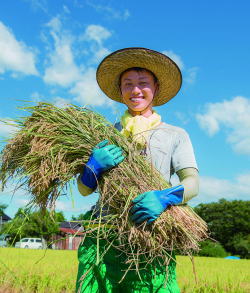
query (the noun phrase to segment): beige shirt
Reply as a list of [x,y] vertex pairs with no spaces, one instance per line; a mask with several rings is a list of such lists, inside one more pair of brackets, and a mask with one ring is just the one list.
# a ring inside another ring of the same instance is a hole
[[[189,168],[193,168],[198,169],[191,141],[188,134],[184,129],[164,123],[161,123],[159,126],[152,130],[148,136],[147,148],[146,149],[145,154],[147,158],[152,164],[163,176],[166,181],[169,182],[172,175],[182,169]],[[115,126],[120,132],[122,128],[120,123],[116,123]]]
[[[170,183],[170,177],[176,172],[182,184],[184,187],[184,195],[183,202],[187,201],[198,194],[199,185],[198,168],[196,162],[192,145],[189,136],[185,130],[181,128],[164,123],[161,123],[159,126],[152,130],[148,136],[147,147],[144,153],[146,157],[152,164],[163,176],[166,181]],[[88,188],[78,180],[78,187],[81,194],[86,195],[90,194],[92,190]],[[121,132],[122,127],[119,122],[114,125]],[[96,207],[98,211],[98,202]]]

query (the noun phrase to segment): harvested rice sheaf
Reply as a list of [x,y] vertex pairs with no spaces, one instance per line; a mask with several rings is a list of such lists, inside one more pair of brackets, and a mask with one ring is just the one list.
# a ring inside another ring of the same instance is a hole
[[188,205],[173,206],[168,209],[151,225],[144,225],[136,226],[129,220],[129,212],[131,200],[137,195],[147,191],[167,188],[169,185],[160,174],[137,150],[136,146],[120,134],[104,117],[89,109],[70,105],[65,108],[59,108],[49,103],[40,103],[36,106],[22,108],[29,112],[29,116],[16,120],[19,128],[15,136],[11,139],[3,150],[1,155],[0,178],[3,189],[11,178],[20,180],[20,186],[26,187],[32,196],[31,201],[41,207],[53,207],[57,199],[82,170],[83,166],[87,161],[92,150],[99,142],[105,139],[122,147],[126,155],[126,159],[118,166],[103,174],[102,179],[98,185],[100,196],[98,209],[93,212],[99,214],[99,218],[92,217],[88,222],[89,227],[88,233],[95,233],[98,238],[108,240],[110,244],[127,254],[127,262],[138,266],[140,255],[147,255],[147,262],[149,263],[160,257],[166,263],[169,259],[169,251],[176,249],[185,253],[191,252],[199,249],[199,242],[207,238],[207,225]]

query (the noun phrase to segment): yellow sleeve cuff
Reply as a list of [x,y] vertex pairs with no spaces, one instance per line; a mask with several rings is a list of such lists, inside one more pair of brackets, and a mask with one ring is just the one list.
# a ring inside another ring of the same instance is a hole
[[83,184],[80,179],[80,175],[77,180],[78,189],[81,195],[86,196],[87,196],[92,193],[94,192],[94,190]]

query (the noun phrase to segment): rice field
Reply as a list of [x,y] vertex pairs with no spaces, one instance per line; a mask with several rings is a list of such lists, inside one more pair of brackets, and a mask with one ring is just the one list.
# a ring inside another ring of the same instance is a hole
[[[62,292],[66,293],[70,292],[74,292],[75,279],[77,271],[77,252],[66,250],[38,250],[10,248],[0,248],[0,293],[16,293],[23,292],[27,293],[36,292],[47,292],[51,293]],[[177,256],[177,270],[178,282],[182,292],[206,293],[229,292],[231,293],[250,292],[250,260],[228,260],[216,258],[196,257],[194,259],[196,274],[196,281],[194,276],[192,263],[188,257],[182,256]]]

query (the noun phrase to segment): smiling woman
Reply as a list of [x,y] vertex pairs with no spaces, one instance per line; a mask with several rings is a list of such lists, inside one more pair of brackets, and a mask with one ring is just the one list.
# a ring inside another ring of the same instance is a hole
[[[174,207],[187,202],[191,198],[197,195],[199,182],[197,167],[191,143],[187,133],[183,130],[162,122],[161,117],[153,110],[153,106],[158,106],[167,102],[176,95],[181,86],[182,77],[178,66],[167,56],[155,51],[144,48],[126,48],[115,52],[106,57],[100,64],[97,70],[97,81],[100,87],[108,97],[118,102],[124,103],[128,109],[121,118],[120,122],[115,125],[122,135],[133,141],[139,151],[140,157],[144,155],[159,172],[155,187],[147,187],[142,191],[137,191],[145,182],[147,171],[139,176],[137,182],[128,181],[122,189],[130,193],[125,205],[129,210],[128,215],[123,211],[120,217],[121,221],[127,221],[133,225],[129,227],[129,239],[135,239],[143,232],[156,231],[154,226],[164,213]],[[127,245],[118,245],[107,237],[102,241],[98,242],[99,237],[90,234],[79,247],[79,268],[77,280],[77,292],[166,292],[177,293],[179,290],[176,279],[175,266],[175,257],[173,248],[165,243],[153,248],[157,253],[151,262],[147,262],[152,256],[152,250],[143,249],[138,245],[130,242],[131,251],[122,249]],[[102,181],[102,175],[111,170],[119,172],[119,165],[124,159],[124,149],[113,144],[109,147],[105,141],[96,145],[91,154],[79,177],[78,184],[80,193],[85,196],[91,194]],[[101,200],[87,215],[91,218],[101,219],[113,213],[112,208]],[[176,186],[160,186],[161,174],[168,183],[172,173],[177,173],[181,183]],[[163,241],[172,236],[175,224],[170,223],[170,232],[166,232],[167,227],[163,224],[162,231],[167,233],[162,237]],[[141,245],[146,247],[150,241],[150,236],[143,233]],[[133,159],[129,162],[131,169],[139,167],[135,161],[137,153],[131,153]],[[114,235],[121,233],[122,223],[113,231]],[[158,253],[162,248],[168,256],[163,262],[164,257]],[[121,180],[125,180],[128,174],[120,174]],[[138,229],[136,233],[130,234],[134,229]],[[158,242],[155,234],[153,242]],[[111,179],[109,190],[111,190],[112,182]],[[177,237],[172,242],[176,243]],[[100,254],[105,256],[95,257]],[[182,223],[187,222],[183,218]],[[116,198],[115,202],[120,200]]]
[[129,113],[133,116],[139,115],[143,115],[144,117],[148,117],[152,115],[152,105],[153,99],[158,87],[157,80],[153,73],[145,69],[141,68],[134,67],[127,70],[121,74],[120,83],[121,94],[122,94],[124,104],[126,104],[129,110]]
[[[248,199],[250,187],[249,157],[250,153],[250,95],[249,78],[250,74],[249,57],[250,38],[245,37],[249,34],[250,19],[249,15],[250,1],[226,1],[183,1],[157,1],[157,5],[145,5],[146,1],[90,1],[55,1],[41,0],[23,1],[9,0],[0,2],[0,90],[0,117],[13,118],[24,115],[17,110],[15,106],[23,106],[23,99],[34,100],[34,91],[37,95],[36,100],[54,102],[56,97],[62,97],[79,106],[87,104],[112,121],[117,121],[117,113],[123,114],[124,106],[107,99],[96,86],[95,75],[97,62],[111,51],[130,45],[149,46],[168,56],[177,63],[183,73],[184,89],[177,98],[159,109],[158,113],[162,118],[162,126],[156,126],[156,131],[146,131],[137,128],[137,132],[154,134],[147,137],[147,143],[142,152],[155,167],[159,169],[168,182],[170,173],[182,167],[179,146],[189,139],[185,131],[176,132],[177,128],[170,128],[170,123],[187,129],[192,139],[201,170],[202,180],[200,196],[195,197],[190,204],[194,205],[202,202],[217,201],[221,197],[229,199]],[[170,72],[174,72],[173,66],[171,71],[163,71],[166,80],[158,79],[159,92],[165,84],[169,90],[162,96],[169,97],[170,87],[176,81],[180,82],[180,76],[176,73],[172,80]],[[134,127],[133,121],[140,120],[136,125],[145,125],[147,116],[124,116],[125,123],[119,123],[120,130],[127,126],[129,135]],[[89,197],[76,196],[76,205],[79,209],[92,206],[94,195]],[[211,269],[214,279],[222,280],[230,273],[223,270],[227,265],[215,266]],[[145,67],[135,55],[123,64],[121,71],[134,66]],[[163,63],[149,62],[152,58],[148,56],[149,69],[159,78],[158,70]],[[15,196],[8,208],[8,213],[14,214],[23,205],[15,203]],[[111,94],[105,93],[112,99],[122,103],[121,93],[119,88]],[[116,77],[116,71],[110,68],[104,69],[112,78]],[[69,131],[60,146],[66,147],[70,139]],[[107,81],[107,86],[111,88],[119,83],[114,79]],[[201,278],[204,282],[205,268],[209,267],[204,261]],[[0,134],[10,132],[0,123]],[[158,105],[156,94],[153,100],[153,108]],[[218,266],[225,276],[220,276],[216,270]],[[75,149],[80,150],[81,146],[78,139]],[[190,189],[187,185],[184,191],[184,198]],[[10,196],[6,195],[4,202],[9,203]],[[85,162],[85,156],[81,161],[80,170]],[[176,133],[176,137],[169,137],[169,133]],[[204,290],[214,291],[212,286]],[[179,279],[180,286],[186,281]],[[37,175],[38,183],[43,177]],[[229,285],[225,290],[232,291]],[[232,276],[232,285],[236,283]],[[71,218],[71,211],[66,215]],[[184,279],[192,279],[191,275]],[[45,149],[41,147],[40,154]],[[133,190],[135,197],[137,191]],[[66,283],[62,278],[61,283]],[[183,147],[182,152],[187,149]]]

